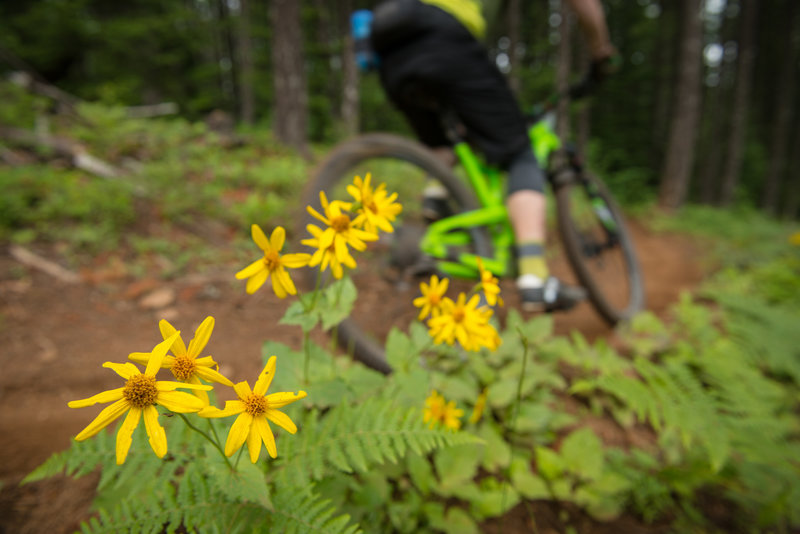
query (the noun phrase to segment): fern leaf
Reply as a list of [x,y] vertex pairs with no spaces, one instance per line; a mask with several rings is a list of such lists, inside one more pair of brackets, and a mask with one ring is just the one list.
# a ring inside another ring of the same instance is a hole
[[[426,428],[418,410],[398,410],[392,400],[372,399],[356,407],[342,406],[334,408],[324,415],[322,424],[303,424],[302,440],[287,440],[277,461],[273,464],[274,476],[284,481],[289,480],[296,486],[307,486],[311,480],[318,480],[332,470],[348,472],[367,472],[370,466],[396,461],[411,450],[422,456],[435,448],[462,443],[481,441],[468,433]],[[315,411],[307,416],[312,419],[319,417]]]
[[346,514],[333,517],[334,511],[329,502],[314,495],[310,495],[301,488],[284,488],[276,493],[275,500],[275,510],[270,519],[271,532],[280,532],[290,534],[301,532],[308,533],[347,534],[354,534],[361,532],[357,525],[349,525],[350,519]]

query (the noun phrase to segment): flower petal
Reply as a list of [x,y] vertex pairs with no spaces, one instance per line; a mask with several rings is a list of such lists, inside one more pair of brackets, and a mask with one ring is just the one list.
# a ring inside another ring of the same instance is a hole
[[151,357],[146,367],[145,374],[151,376],[155,376],[161,367],[164,358],[167,352],[170,350],[176,339],[180,338],[180,332],[176,331],[174,334],[155,346],[151,353]]
[[102,410],[95,419],[80,432],[75,438],[76,441],[82,441],[95,435],[127,411],[131,407],[126,399],[120,399]]
[[242,412],[234,422],[230,430],[227,438],[224,452],[226,456],[230,456],[242,446],[246,440],[252,426],[253,416],[246,412]]
[[254,241],[264,252],[271,250],[269,241],[266,236],[262,229],[256,224],[252,224],[251,229],[251,234]]
[[[129,359],[146,367],[148,363],[152,353],[146,352],[133,352],[135,353],[130,353],[128,357]],[[162,368],[170,369],[173,366],[175,361],[175,357],[171,355],[167,354],[164,358],[162,362]]]
[[266,398],[270,408],[280,408],[306,397],[307,393],[301,390],[297,393],[287,392],[282,392],[270,394]]
[[114,389],[105,391],[104,391],[86,399],[77,400],[68,402],[68,406],[71,408],[79,408],[91,406],[98,403],[105,403],[117,401],[123,398],[123,393],[124,387]]
[[273,275],[279,280],[282,286],[287,293],[291,295],[297,295],[297,290],[295,285],[287,271],[281,266]]
[[199,382],[191,382],[163,381],[157,381],[156,385],[158,392],[168,392],[183,388],[193,390],[199,390],[208,391],[214,388],[212,386],[203,384]]
[[[111,369],[115,372],[121,377],[127,380],[133,376],[141,373],[137,367],[133,363],[128,362],[121,364],[110,362],[104,362],[102,367]],[[147,354],[149,362],[150,353],[142,353]]]
[[143,417],[146,431],[148,435],[150,444],[157,457],[163,458],[167,451],[167,438],[163,427],[158,422],[158,411],[153,405],[143,408]]
[[307,253],[292,253],[281,256],[281,263],[285,266],[291,268],[298,268],[306,266],[311,259],[311,255]]
[[278,410],[272,409],[267,409],[265,413],[266,418],[290,433],[295,434],[297,430],[295,423],[284,413]]
[[279,252],[283,247],[285,240],[285,230],[282,226],[277,226],[273,231],[270,238],[270,243],[274,251]]
[[237,383],[233,386],[235,391],[240,399],[245,400],[252,394],[252,392],[249,386],[246,381],[242,381]]
[[272,286],[273,290],[277,297],[282,299],[287,296],[287,291],[283,286],[278,276],[276,271],[272,277]]
[[175,413],[194,413],[200,411],[206,406],[202,400],[191,394],[177,391],[159,391],[156,399],[156,403]]
[[189,357],[194,358],[198,357],[208,343],[214,327],[215,321],[214,317],[208,316],[198,327],[195,332],[195,335],[189,344],[188,351]]
[[260,271],[266,268],[263,257],[256,260],[235,274],[235,278],[241,280],[249,278],[253,276]]
[[256,395],[263,396],[265,395],[274,377],[277,357],[273,355],[269,359],[259,376],[255,384],[253,391]]
[[[159,323],[159,328],[163,338],[165,340],[173,335],[178,331],[166,320],[162,319]],[[171,348],[172,351],[175,356],[186,356],[186,347],[182,339],[179,337],[175,341]]]
[[117,432],[116,443],[116,461],[117,465],[122,465],[125,460],[132,442],[132,435],[139,422],[142,409],[131,407],[125,419]]
[[265,445],[270,456],[273,458],[277,458],[277,450],[274,436],[266,420],[262,417],[254,418],[253,424],[255,427]]
[[201,417],[208,418],[217,418],[226,417],[242,413],[245,409],[244,403],[241,401],[235,400],[237,401],[226,401],[225,407],[224,409],[220,409],[213,406],[207,406],[197,414]]
[[248,279],[246,286],[246,291],[248,294],[252,294],[256,292],[266,281],[269,274],[268,270],[264,269],[256,273],[255,275]]
[[[205,389],[194,389],[190,392],[202,401],[205,406],[210,404],[210,399]],[[194,385],[204,385],[199,378],[195,374],[188,378],[187,382]]]
[[213,382],[220,383],[224,385],[232,387],[234,384],[227,378],[221,374],[217,371],[209,367],[201,366],[197,366],[195,369],[195,374],[201,378],[205,380]]
[[251,462],[255,464],[258,460],[260,454],[262,439],[255,425],[251,425],[248,433],[246,441]]

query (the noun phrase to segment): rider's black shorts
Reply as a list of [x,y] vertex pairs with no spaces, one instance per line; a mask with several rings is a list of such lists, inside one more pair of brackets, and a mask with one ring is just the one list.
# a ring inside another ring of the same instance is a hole
[[491,60],[485,47],[456,19],[444,10],[416,0],[390,0],[375,9],[371,41],[380,59],[380,77],[385,90],[392,101],[406,116],[421,141],[432,148],[452,144],[445,134],[441,119],[441,110],[449,108],[454,111],[467,130],[469,140],[483,153],[489,162],[505,167],[519,153],[530,146],[525,119],[505,77]]

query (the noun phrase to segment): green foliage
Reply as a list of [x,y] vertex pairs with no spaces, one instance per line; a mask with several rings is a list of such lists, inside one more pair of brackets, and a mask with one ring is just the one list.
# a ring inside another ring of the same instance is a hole
[[121,231],[133,220],[133,208],[130,197],[130,190],[124,183],[93,178],[76,171],[55,169],[42,166],[25,166],[0,170],[0,186],[4,193],[0,198],[0,239],[12,239],[29,241],[37,238],[50,241],[64,240],[76,247],[94,251],[112,248],[118,244]]

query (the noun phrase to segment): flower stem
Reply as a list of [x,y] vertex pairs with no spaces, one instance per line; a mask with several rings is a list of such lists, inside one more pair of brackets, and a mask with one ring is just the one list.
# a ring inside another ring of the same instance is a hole
[[244,449],[244,446],[242,446],[239,450],[236,460],[235,459],[234,469],[237,469],[241,457]]
[[[183,414],[177,414],[181,417],[188,427],[201,435],[206,439],[219,451],[229,468],[233,471],[234,469],[233,465],[232,465],[217,441],[213,439],[207,434],[198,428]],[[213,431],[213,425],[212,428]]]

